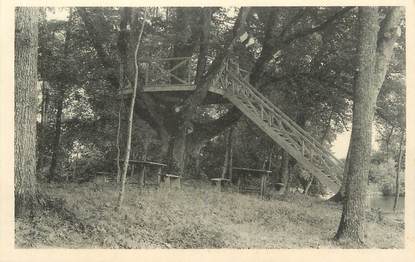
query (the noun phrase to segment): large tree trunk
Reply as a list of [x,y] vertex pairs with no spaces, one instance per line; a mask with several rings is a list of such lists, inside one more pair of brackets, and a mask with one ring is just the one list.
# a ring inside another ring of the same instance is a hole
[[350,159],[349,168],[346,179],[346,189],[342,215],[339,227],[335,238],[356,245],[362,244],[364,240],[364,226],[367,179],[369,170],[370,162],[372,130],[372,124],[375,110],[376,100],[384,80],[388,65],[393,51],[393,47],[399,34],[399,25],[401,9],[398,7],[391,7],[382,23],[382,27],[379,32],[378,18],[379,20],[378,8],[374,7],[359,7],[359,21],[360,29],[359,33],[358,72],[357,80],[355,84],[354,97],[352,131],[350,150]]
[[61,124],[63,105],[64,97],[64,93],[63,91],[59,93],[59,97],[57,103],[57,110],[55,124],[55,135],[53,140],[52,149],[52,156],[50,168],[48,178],[48,183],[50,183],[57,175],[57,168],[60,150],[61,128]]
[[178,171],[178,175],[183,176],[185,175],[185,168],[186,162],[185,164],[186,156],[185,158],[187,142],[185,130],[179,130],[178,134],[172,139],[171,144],[172,149],[168,152],[172,152],[169,156],[170,165],[175,168],[177,173]]
[[15,54],[15,129],[14,133],[15,137],[15,217],[22,217],[31,214],[36,208],[38,203],[36,185],[36,179],[35,175],[36,169],[36,114],[37,96],[36,92],[37,74],[38,20],[38,9],[30,7],[16,7]]
[[345,200],[343,204],[343,211],[339,227],[336,235],[336,239],[341,239],[358,245],[363,244],[365,231],[364,230],[365,208],[366,196],[366,180],[368,175],[371,150],[372,124],[374,113],[374,104],[376,98],[372,84],[372,78],[374,71],[376,49],[377,33],[379,29],[378,22],[378,7],[359,7],[359,17],[360,29],[359,33],[358,70],[358,75],[355,87],[354,97],[352,131],[350,149],[350,162],[346,180]]
[[350,148],[351,150],[350,143],[349,142],[348,152],[346,157],[342,180],[341,186],[338,192],[328,200],[336,202],[338,202],[338,203],[343,201],[344,199],[346,187],[347,173],[348,175],[350,160]]
[[200,44],[199,51],[197,68],[196,70],[195,83],[198,84],[202,77],[205,72],[206,66],[209,47],[209,34],[211,22],[212,12],[212,8],[208,7],[204,7],[201,12],[201,21],[200,26],[201,24],[200,37]]

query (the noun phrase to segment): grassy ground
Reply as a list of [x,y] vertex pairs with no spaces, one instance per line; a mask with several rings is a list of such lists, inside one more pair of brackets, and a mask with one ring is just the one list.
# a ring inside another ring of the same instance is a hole
[[[43,211],[31,221],[16,220],[16,246],[46,248],[54,247],[67,248],[341,248],[331,240],[338,226],[341,210],[341,206],[318,199],[297,194],[291,194],[285,199],[280,196],[274,196],[271,200],[263,201],[253,195],[244,195],[231,192],[218,193],[210,186],[188,182],[182,185],[182,190],[169,192],[148,189],[140,194],[135,185],[128,185],[124,207],[119,211],[113,210],[118,196],[117,191],[111,183],[101,186],[89,184],[42,185],[42,190],[50,196],[63,199],[59,205],[70,211],[66,213],[59,211],[59,207]],[[404,248],[404,229],[403,214],[395,215],[385,215],[371,210],[368,214],[367,231],[367,247],[372,248]]]

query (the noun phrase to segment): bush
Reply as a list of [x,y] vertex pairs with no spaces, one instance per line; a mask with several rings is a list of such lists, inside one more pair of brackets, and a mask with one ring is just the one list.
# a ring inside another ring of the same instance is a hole
[[[377,185],[378,189],[383,195],[387,196],[395,194],[396,188],[395,190],[396,169],[395,165],[397,165],[393,159],[389,159],[387,162],[373,163],[371,164],[371,168],[369,174],[369,181]],[[400,193],[401,195],[405,194],[405,181],[404,172],[401,171],[400,176]]]

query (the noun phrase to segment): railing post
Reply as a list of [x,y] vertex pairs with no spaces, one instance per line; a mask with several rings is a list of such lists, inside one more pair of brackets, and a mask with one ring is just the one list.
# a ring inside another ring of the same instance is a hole
[[305,148],[304,140],[301,140],[302,155],[303,156],[305,156],[305,149],[304,146]]
[[310,162],[313,163],[314,154],[313,153],[313,149],[310,149]]

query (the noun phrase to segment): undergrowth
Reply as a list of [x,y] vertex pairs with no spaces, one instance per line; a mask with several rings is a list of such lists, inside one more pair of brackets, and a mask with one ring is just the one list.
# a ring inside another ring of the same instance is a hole
[[[20,219],[16,221],[16,246],[22,248],[32,247],[89,248],[339,248],[338,243],[331,241],[339,222],[341,211],[340,206],[320,199],[294,194],[287,197],[277,196],[270,200],[264,201],[253,195],[244,195],[231,192],[218,193],[212,187],[199,183],[185,183],[180,191],[172,191],[149,189],[142,192],[133,185],[128,185],[124,205],[120,211],[114,211],[118,193],[117,189],[112,183],[99,186],[92,184],[62,184],[42,185],[42,189],[47,195],[60,200],[56,202],[65,210],[70,210],[71,216],[61,214],[56,206],[41,211],[32,219]],[[403,217],[388,217],[375,212],[368,212],[368,228],[367,246],[379,248],[403,248]]]

